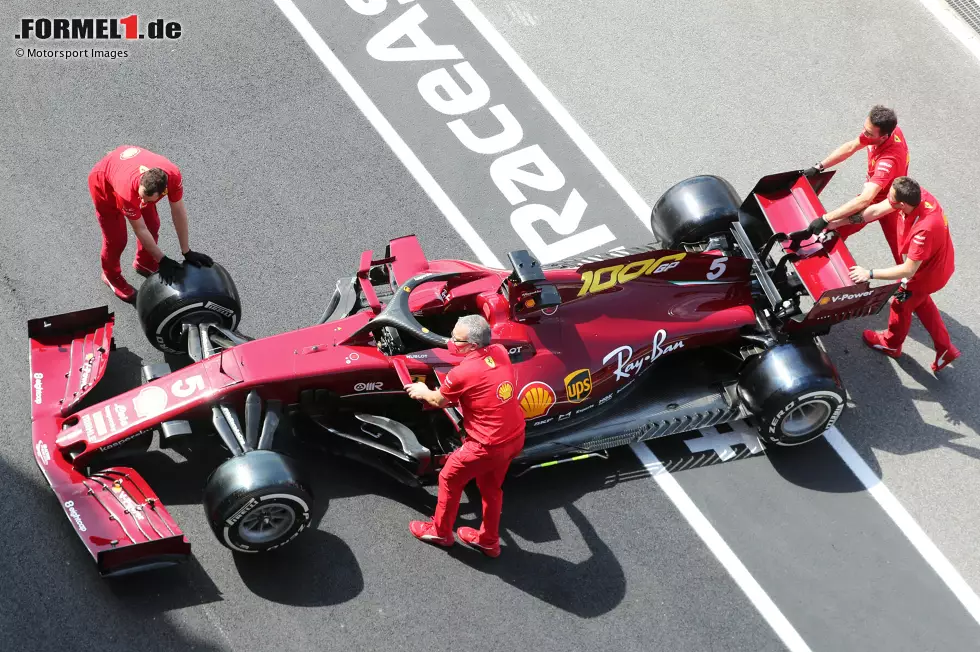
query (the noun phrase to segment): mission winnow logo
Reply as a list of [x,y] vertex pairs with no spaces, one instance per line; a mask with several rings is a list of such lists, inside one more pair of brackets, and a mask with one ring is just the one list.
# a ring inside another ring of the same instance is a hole
[[39,17],[22,18],[19,32],[14,34],[14,39],[50,41],[89,40],[128,40],[149,39],[156,40],[181,38],[182,27],[179,22],[157,18],[143,22],[136,14],[121,18],[61,18]]

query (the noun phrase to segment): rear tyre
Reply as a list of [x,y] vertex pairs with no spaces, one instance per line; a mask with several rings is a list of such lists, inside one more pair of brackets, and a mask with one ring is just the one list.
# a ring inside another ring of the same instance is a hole
[[219,466],[208,480],[205,488],[203,504],[212,529],[219,542],[236,552],[255,553],[276,549],[290,542],[310,525],[313,502],[312,494],[297,465],[291,459],[273,451],[257,450],[231,459]]
[[654,234],[666,249],[683,250],[685,244],[694,245],[706,242],[714,236],[721,236],[730,241],[730,225],[736,221],[740,221],[748,234],[753,245],[758,248],[765,242],[768,226],[761,223],[756,217],[740,211],[741,200],[732,185],[723,178],[710,175],[700,175],[679,182],[666,191],[654,205],[651,215],[651,227]]
[[165,284],[157,273],[152,275],[140,286],[136,302],[137,312],[146,337],[154,347],[166,353],[181,354],[186,353],[183,331],[183,324],[217,323],[234,331],[240,320],[242,309],[237,289],[229,274],[221,265],[214,263],[212,267],[201,267],[185,264],[172,284]]
[[836,371],[825,352],[812,343],[779,345],[749,360],[741,373],[738,386],[739,396],[759,420],[759,432],[765,442],[782,446],[800,445],[816,439],[835,423],[844,409],[846,397]]

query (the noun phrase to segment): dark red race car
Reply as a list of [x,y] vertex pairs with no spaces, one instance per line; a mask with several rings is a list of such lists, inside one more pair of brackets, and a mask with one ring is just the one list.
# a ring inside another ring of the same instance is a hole
[[728,183],[714,176],[693,177],[669,189],[653,208],[652,227],[661,244],[577,263],[542,266],[526,250],[509,253],[511,270],[493,269],[460,260],[428,261],[414,235],[392,240],[381,258],[364,251],[356,274],[339,284],[321,321],[309,327],[253,341],[237,332],[241,306],[233,281],[222,267],[185,269],[171,286],[151,276],[139,291],[137,309],[148,338],[159,350],[187,355],[189,364],[173,371],[166,363],[143,367],[144,384],[96,405],[84,398],[103,375],[113,343],[113,317],[105,307],[30,320],[33,448],[39,465],[102,574],[111,575],[176,563],[190,554],[190,545],[160,500],[136,470],[117,461],[146,450],[156,430],[162,448],[195,436],[191,424],[210,422],[231,457],[208,478],[202,503],[216,537],[235,552],[255,553],[281,547],[310,526],[313,500],[300,465],[276,450],[276,431],[285,420],[301,440],[368,463],[411,485],[432,480],[462,437],[466,417],[453,408],[433,409],[406,396],[402,386],[418,379],[437,387],[455,360],[444,347],[457,318],[470,313],[483,314],[514,362],[517,382],[511,389],[527,419],[527,444],[514,467],[527,469],[675,433],[751,417],[768,445],[798,445],[818,437],[840,416],[846,399],[837,372],[816,337],[837,321],[878,312],[899,284],[873,288],[847,279],[853,260],[841,240],[790,235],[824,212],[817,197],[832,173],[809,180],[793,172],[763,178],[743,203]]

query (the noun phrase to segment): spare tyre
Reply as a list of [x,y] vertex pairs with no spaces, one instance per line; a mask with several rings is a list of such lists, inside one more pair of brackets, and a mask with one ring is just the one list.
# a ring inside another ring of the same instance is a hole
[[137,313],[146,337],[154,347],[164,352],[177,354],[186,353],[183,332],[183,324],[215,323],[234,330],[241,318],[241,303],[237,289],[230,275],[220,264],[215,263],[210,267],[199,267],[185,263],[172,283],[166,284],[157,273],[147,278],[139,289],[136,302]]
[[769,227],[757,218],[740,210],[741,200],[731,183],[720,177],[709,175],[701,175],[689,178],[674,185],[663,194],[653,207],[651,215],[651,229],[664,248],[682,250],[685,244],[695,245],[706,241],[715,235],[729,236],[731,224],[736,221],[741,222],[756,249],[764,244]]

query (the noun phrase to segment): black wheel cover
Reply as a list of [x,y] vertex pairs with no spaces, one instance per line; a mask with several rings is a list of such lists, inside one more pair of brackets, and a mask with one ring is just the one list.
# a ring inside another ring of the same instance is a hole
[[758,223],[758,218],[740,211],[741,199],[730,183],[721,177],[709,175],[700,175],[679,182],[666,191],[655,204],[651,213],[651,227],[654,234],[666,249],[682,250],[684,243],[693,244],[703,242],[715,235],[729,235],[730,224],[740,221],[757,248],[766,240],[761,234],[768,230],[768,225]]

